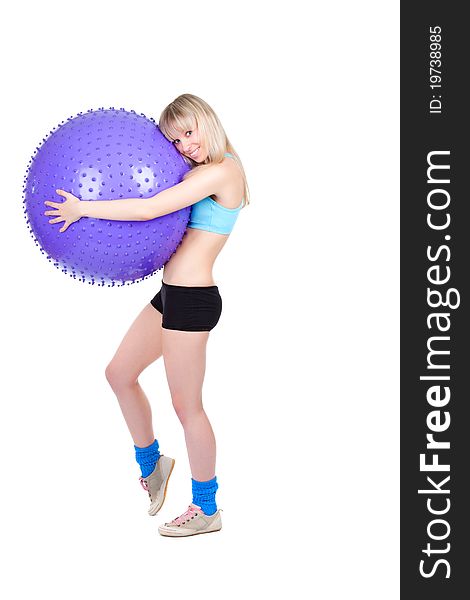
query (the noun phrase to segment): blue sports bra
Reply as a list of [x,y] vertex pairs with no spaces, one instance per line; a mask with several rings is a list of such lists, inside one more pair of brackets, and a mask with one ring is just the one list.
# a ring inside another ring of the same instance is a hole
[[[187,227],[193,228],[226,235],[230,234],[233,228],[243,204],[243,200],[238,208],[230,209],[219,204],[209,196],[192,205],[190,219]],[[233,158],[229,152],[224,155]]]

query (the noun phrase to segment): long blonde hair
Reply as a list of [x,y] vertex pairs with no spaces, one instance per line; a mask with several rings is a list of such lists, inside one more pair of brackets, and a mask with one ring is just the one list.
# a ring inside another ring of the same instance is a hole
[[191,168],[193,172],[207,164],[214,163],[222,163],[226,152],[232,154],[240,168],[244,182],[244,201],[243,206],[249,205],[249,191],[245,172],[240,159],[229,140],[220,121],[212,108],[203,99],[191,94],[183,94],[178,97],[165,108],[160,116],[159,127],[165,137],[171,141],[177,137],[176,130],[189,130],[194,127],[194,120],[200,133],[208,148],[208,156],[202,164],[197,163],[187,156],[182,157]]

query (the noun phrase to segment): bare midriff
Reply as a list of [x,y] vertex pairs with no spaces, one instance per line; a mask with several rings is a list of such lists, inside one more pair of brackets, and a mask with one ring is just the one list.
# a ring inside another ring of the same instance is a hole
[[167,284],[185,286],[207,286],[216,285],[213,278],[212,270],[216,259],[226,242],[229,236],[192,228],[188,228],[179,247],[164,267],[162,280]]

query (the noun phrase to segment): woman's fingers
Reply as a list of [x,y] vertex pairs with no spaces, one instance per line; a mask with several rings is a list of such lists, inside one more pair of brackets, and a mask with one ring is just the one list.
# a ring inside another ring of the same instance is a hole
[[[57,189],[56,192],[59,195],[68,200],[72,197],[75,197],[70,193],[60,189]],[[45,205],[50,206],[56,208],[60,207],[63,203],[64,202],[60,202],[46,201],[44,203]]]
[[71,207],[74,207],[75,201],[79,203],[79,199],[72,194],[57,188],[56,193],[66,199],[59,203],[51,201],[45,201],[44,204],[51,207],[56,210],[49,210],[44,212],[44,215],[49,216],[53,216],[54,218],[49,220],[50,225],[61,222],[65,222],[59,232],[64,232],[74,222],[80,218],[73,215],[73,210],[71,216]]

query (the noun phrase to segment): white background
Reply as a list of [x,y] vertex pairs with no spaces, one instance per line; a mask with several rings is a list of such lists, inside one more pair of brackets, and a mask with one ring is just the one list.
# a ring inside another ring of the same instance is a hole
[[[398,2],[338,2],[103,1],[67,2],[10,2],[2,15],[2,235],[2,415],[0,432],[2,468],[2,596],[9,598],[127,598],[141,596],[202,599],[239,598],[398,599],[398,118]],[[160,288],[161,272],[140,284],[111,289],[83,284],[62,274],[41,254],[28,233],[22,207],[23,177],[34,148],[59,122],[89,108],[124,107],[157,118],[164,106],[184,91],[201,96],[213,106],[244,163],[251,188],[252,204],[243,211],[213,273],[225,302],[222,318],[210,337],[204,399],[218,441],[218,505],[224,509],[221,533],[178,540],[159,537],[157,525],[182,513],[190,501],[190,474],[181,426],[173,411],[161,362],[151,366],[140,378],[153,407],[155,432],[163,452],[177,459],[164,509],[154,518],[147,517],[148,496],[139,485],[132,441],[103,371],[134,317]]]

